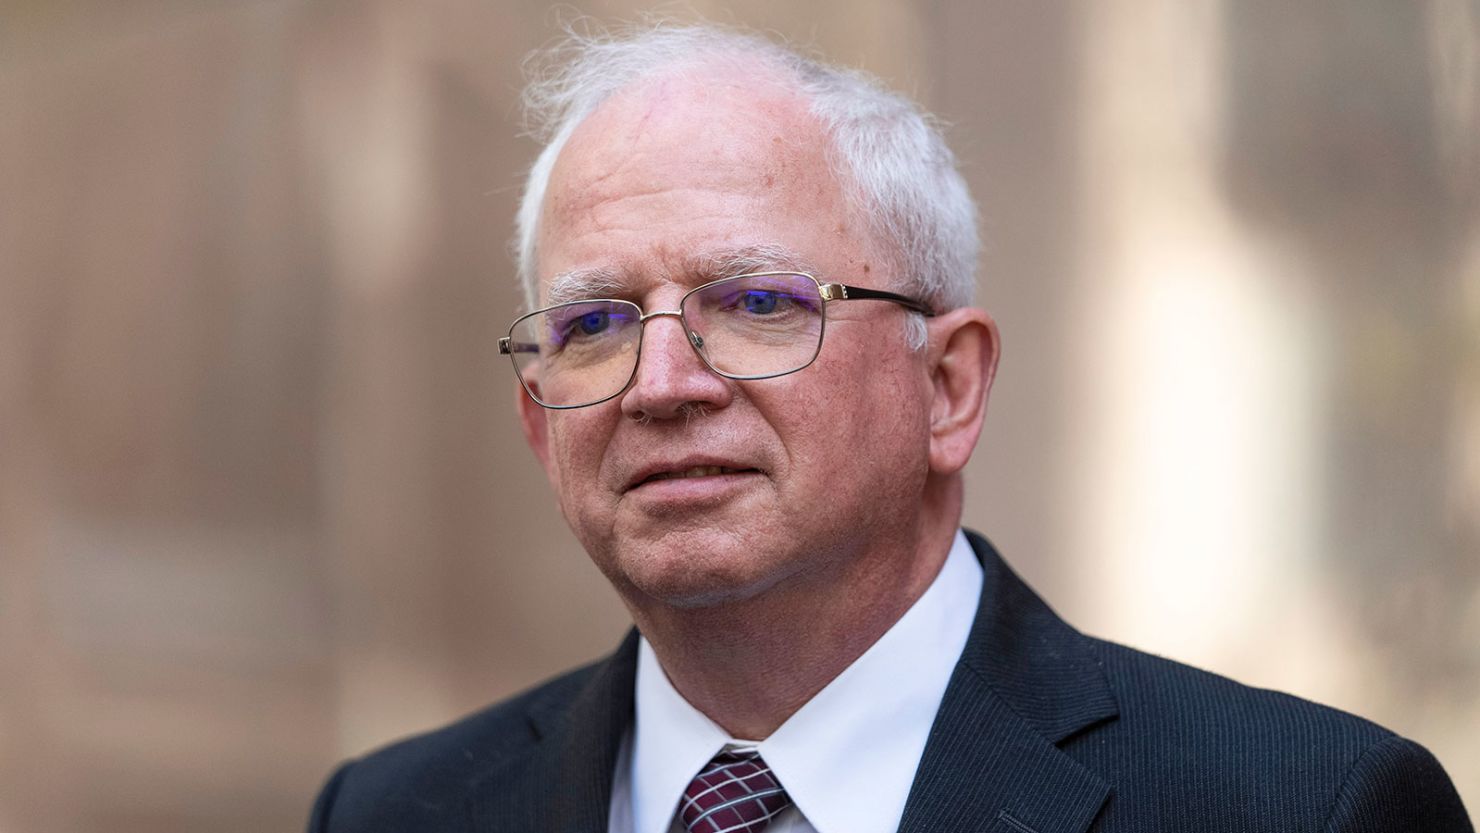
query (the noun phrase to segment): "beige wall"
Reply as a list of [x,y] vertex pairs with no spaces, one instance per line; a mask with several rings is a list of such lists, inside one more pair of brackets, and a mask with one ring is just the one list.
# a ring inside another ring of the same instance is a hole
[[[557,14],[533,2],[45,3],[0,4],[0,785],[0,833],[295,830],[333,761],[445,720],[610,648],[627,621],[564,527],[513,419],[511,374],[491,348],[517,306],[506,245],[522,170],[536,149],[517,134],[520,58],[555,35]],[[690,3],[707,16],[774,29],[877,72],[942,114],[986,216],[980,299],[1001,321],[1007,349],[984,444],[969,474],[967,523],[988,533],[1072,622],[1099,634],[1366,714],[1432,746],[1474,809],[1480,804],[1480,243],[1480,10],[1472,0],[1414,2],[1109,0],[1097,3],[842,1]],[[631,14],[637,3],[582,4],[602,17]]]

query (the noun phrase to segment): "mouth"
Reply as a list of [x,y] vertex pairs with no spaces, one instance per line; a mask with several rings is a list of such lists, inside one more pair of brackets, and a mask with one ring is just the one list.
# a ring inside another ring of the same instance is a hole
[[739,475],[762,474],[759,469],[751,467],[736,467],[721,465],[702,464],[648,471],[640,474],[628,485],[627,492],[651,483],[666,481],[710,478]]

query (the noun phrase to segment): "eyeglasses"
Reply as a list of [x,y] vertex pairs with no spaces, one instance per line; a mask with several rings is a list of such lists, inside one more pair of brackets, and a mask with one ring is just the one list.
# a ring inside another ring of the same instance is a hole
[[741,275],[706,283],[684,294],[676,311],[644,312],[637,304],[624,300],[598,299],[564,303],[525,314],[513,323],[508,336],[499,340],[499,353],[510,356],[521,384],[533,401],[549,409],[569,409],[595,405],[625,392],[637,374],[645,322],[664,315],[679,318],[691,347],[709,368],[722,377],[738,380],[766,379],[790,374],[808,367],[819,354],[824,333],[826,303],[845,300],[879,300],[892,302],[931,318],[936,314],[926,304],[901,294],[824,282],[801,272],[766,272]]

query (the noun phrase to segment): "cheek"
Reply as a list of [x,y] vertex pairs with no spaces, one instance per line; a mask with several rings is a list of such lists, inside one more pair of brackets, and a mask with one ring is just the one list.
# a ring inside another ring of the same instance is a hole
[[928,388],[917,378],[920,374],[909,361],[873,363],[862,359],[818,365],[818,379],[839,380],[842,384],[814,384],[790,393],[795,406],[786,411],[789,424],[777,430],[799,441],[788,443],[787,451],[794,464],[828,480],[828,489],[855,492],[914,482],[916,472],[926,468],[929,445]]
[[572,412],[551,420],[550,429],[551,464],[549,476],[567,516],[574,521],[581,505],[600,483],[599,468],[606,444],[595,421],[583,418],[586,414]]
[[[876,341],[856,346],[854,352],[845,352],[819,369],[825,372],[830,383],[821,385],[814,395],[815,407],[824,418],[848,421],[860,425],[863,433],[854,439],[864,442],[883,433],[894,435],[910,426],[918,426],[920,413],[928,409],[929,388],[927,375],[919,357],[902,348],[888,347]],[[891,337],[892,333],[874,335],[877,340]]]

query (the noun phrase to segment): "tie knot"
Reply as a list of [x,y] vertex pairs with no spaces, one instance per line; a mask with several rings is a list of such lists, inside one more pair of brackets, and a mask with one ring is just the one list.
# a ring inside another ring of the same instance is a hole
[[680,816],[688,833],[760,833],[774,817],[790,806],[791,801],[767,765],[753,749],[741,752],[728,751],[717,755],[690,783],[684,793],[680,807]]

